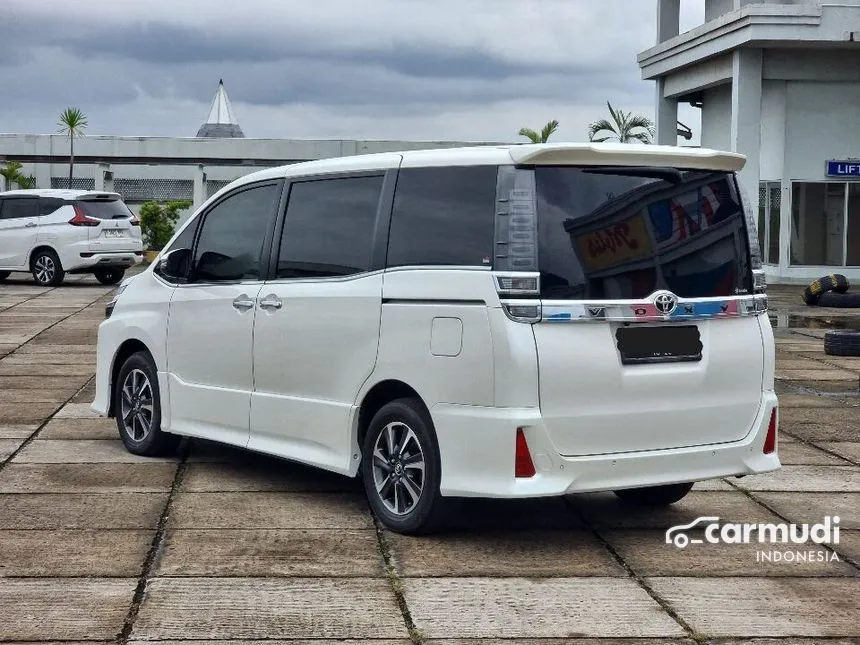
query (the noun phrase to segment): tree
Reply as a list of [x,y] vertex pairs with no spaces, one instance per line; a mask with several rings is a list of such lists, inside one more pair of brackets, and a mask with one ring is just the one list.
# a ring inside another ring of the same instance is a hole
[[148,249],[158,251],[162,250],[172,237],[177,222],[179,218],[179,211],[189,208],[193,203],[188,200],[173,200],[165,202],[159,202],[152,200],[142,205],[139,213],[141,230]]
[[77,136],[82,136],[88,124],[85,114],[78,107],[67,107],[60,115],[58,124],[60,127],[60,132],[67,135],[70,141],[70,159],[68,188],[72,189],[72,181],[74,161],[74,138]]
[[559,124],[557,120],[550,120],[543,128],[540,133],[538,133],[528,128],[521,128],[518,134],[526,137],[531,140],[532,143],[546,143],[548,139],[557,129]]
[[36,183],[36,179],[34,175],[25,176],[19,175],[17,182],[18,186],[22,189],[33,189],[37,187]]
[[0,171],[0,176],[4,177],[6,181],[6,189],[11,191],[13,182],[20,185],[21,173],[22,164],[14,161],[7,163]]
[[589,125],[589,141],[596,142],[616,141],[622,143],[628,143],[635,140],[647,144],[651,143],[654,136],[654,124],[649,118],[621,110],[617,110],[612,107],[611,103],[607,102],[611,120],[601,119]]

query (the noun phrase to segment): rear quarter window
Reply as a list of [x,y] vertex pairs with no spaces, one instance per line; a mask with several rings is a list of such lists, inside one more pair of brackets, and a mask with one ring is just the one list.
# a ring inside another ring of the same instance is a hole
[[493,254],[495,200],[498,168],[494,166],[464,166],[462,167],[410,168],[399,170],[395,192],[389,238],[387,267],[418,265],[491,266]]

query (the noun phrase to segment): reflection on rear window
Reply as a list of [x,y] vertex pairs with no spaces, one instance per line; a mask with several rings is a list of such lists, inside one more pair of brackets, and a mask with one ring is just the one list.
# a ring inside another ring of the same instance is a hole
[[89,216],[100,219],[112,219],[118,217],[131,217],[132,213],[124,203],[120,200],[109,201],[105,200],[95,201],[80,200],[75,203]]
[[629,299],[646,297],[658,289],[667,289],[682,297],[715,297],[751,293],[748,245],[743,211],[732,175],[724,173],[683,172],[673,182],[662,176],[629,176],[622,170],[557,167],[538,167],[535,171],[539,229],[539,263],[543,297],[561,299]]

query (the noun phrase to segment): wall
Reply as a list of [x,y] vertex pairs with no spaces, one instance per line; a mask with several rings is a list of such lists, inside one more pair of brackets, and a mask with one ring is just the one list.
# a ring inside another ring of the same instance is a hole
[[705,5],[705,20],[709,21],[734,10],[734,0],[706,0]]
[[786,94],[785,83],[781,81],[763,81],[762,86],[761,117],[760,181],[779,181],[783,177],[785,149],[786,107]]
[[702,124],[701,143],[702,147],[724,150],[730,150],[731,146],[730,140],[731,134],[731,84],[726,84],[703,91]]

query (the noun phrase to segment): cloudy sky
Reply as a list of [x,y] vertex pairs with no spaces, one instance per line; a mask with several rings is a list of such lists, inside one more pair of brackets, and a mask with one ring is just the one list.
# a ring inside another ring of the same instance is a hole
[[[654,43],[657,0],[300,0],[0,0],[0,132],[54,133],[58,112],[76,104],[88,115],[90,134],[193,136],[206,115],[219,78],[223,78],[240,125],[248,137],[409,139],[514,140],[521,125],[538,129],[550,118],[560,120],[558,139],[584,140],[587,123],[605,115],[607,98],[616,106],[653,116],[653,83],[641,81],[635,55]],[[683,0],[682,29],[703,21],[703,0]],[[679,117],[696,129],[696,110],[685,108]]]

